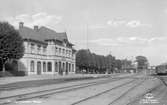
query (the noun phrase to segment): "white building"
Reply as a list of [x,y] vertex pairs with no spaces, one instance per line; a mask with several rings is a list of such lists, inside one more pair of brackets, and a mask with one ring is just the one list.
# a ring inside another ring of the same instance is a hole
[[23,37],[24,41],[25,50],[23,58],[21,58],[19,63],[18,64],[18,70],[22,70],[26,71],[27,75],[31,75],[33,74],[37,75],[46,74],[64,74],[75,73],[75,52],[76,52],[73,48],[73,44],[71,44],[68,40],[66,32],[60,33],[55,32],[55,31],[45,27],[42,27],[38,28],[38,26],[34,26],[34,29],[29,28],[24,26],[24,24],[25,23],[21,22],[19,24],[19,32],[22,37]]

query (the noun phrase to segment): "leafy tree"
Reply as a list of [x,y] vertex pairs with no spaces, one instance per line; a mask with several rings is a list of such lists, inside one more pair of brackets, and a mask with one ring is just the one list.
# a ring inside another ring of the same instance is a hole
[[136,68],[140,69],[144,69],[147,68],[148,64],[148,61],[146,57],[144,56],[137,56],[136,59],[137,64],[138,62],[138,67]]
[[97,55],[93,53],[91,55],[91,64],[90,65],[92,66],[90,66],[92,70],[93,73],[96,72],[97,67],[96,69],[97,62],[96,59]]
[[81,49],[83,50],[79,50],[76,55],[76,64],[79,68],[80,69],[82,70],[85,69],[87,70],[90,66],[91,59],[90,56],[90,51],[88,50]]
[[[121,67],[125,64],[124,63],[123,64],[124,60],[119,60],[115,59],[115,57],[111,55],[104,56],[102,55],[98,55],[94,53],[91,53],[90,50],[89,50],[82,49],[78,51],[76,55],[76,64],[79,69],[79,70],[83,71],[81,70],[85,69],[87,73],[106,73],[106,71],[109,73],[115,72],[114,71],[116,67],[118,71],[119,70],[123,68]],[[131,65],[131,61],[126,61],[127,65]]]
[[106,64],[108,72],[110,73],[114,71],[115,59],[116,58],[111,55],[107,55],[106,58],[107,66]]
[[5,71],[5,65],[8,60],[15,59],[19,59],[23,56],[24,52],[23,40],[21,36],[20,37],[19,33],[13,26],[6,22],[0,22],[0,57],[1,65],[3,65],[3,71]]
[[119,70],[123,69],[122,68],[122,61],[120,59],[116,59],[115,63],[115,67]]

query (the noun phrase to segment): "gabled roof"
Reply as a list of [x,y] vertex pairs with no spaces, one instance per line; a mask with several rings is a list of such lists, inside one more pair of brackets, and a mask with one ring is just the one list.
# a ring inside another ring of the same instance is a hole
[[39,38],[40,34],[36,32],[34,32],[36,31],[28,27],[21,27],[23,28],[19,28],[19,32],[20,34],[23,38],[24,39],[32,39],[42,41],[44,40],[40,37]]
[[40,33],[41,36],[42,34],[43,39],[56,39],[61,41],[66,40],[68,40],[66,32],[57,33],[57,32],[46,27],[41,27],[38,32]]
[[23,38],[24,39],[30,39],[40,41],[45,42],[45,40],[50,39],[55,39],[63,42],[64,41],[66,40],[67,42],[68,40],[66,32],[57,33],[57,32],[46,27],[41,27],[37,30],[32,29],[28,27],[22,26],[23,27],[19,28],[19,32],[20,34]]

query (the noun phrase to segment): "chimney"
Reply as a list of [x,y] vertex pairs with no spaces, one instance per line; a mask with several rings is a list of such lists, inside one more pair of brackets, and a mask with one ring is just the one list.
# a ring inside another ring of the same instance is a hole
[[24,24],[23,22],[19,22],[19,29],[23,28]]
[[34,27],[35,32],[36,31],[38,31],[38,26],[36,24]]

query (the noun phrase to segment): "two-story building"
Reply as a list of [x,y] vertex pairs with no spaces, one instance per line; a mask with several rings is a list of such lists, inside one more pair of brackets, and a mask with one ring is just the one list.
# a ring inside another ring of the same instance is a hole
[[27,75],[38,74],[36,75],[47,74],[60,74],[60,75],[64,74],[75,73],[75,56],[76,56],[75,52],[76,52],[74,48],[73,49],[73,44],[69,42],[66,32],[59,33],[46,27],[41,26],[43,27],[34,26],[34,29],[24,26],[24,24],[25,23],[21,22],[19,24],[19,32],[21,36],[22,36],[24,40],[24,44],[25,48],[24,55],[20,60],[20,61],[18,64],[18,70],[22,70],[26,71]]

